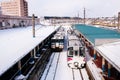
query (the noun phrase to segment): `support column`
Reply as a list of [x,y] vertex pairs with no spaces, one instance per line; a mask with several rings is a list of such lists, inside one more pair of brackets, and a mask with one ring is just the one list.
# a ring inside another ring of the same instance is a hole
[[112,76],[111,75],[111,65],[112,64],[108,63],[108,77]]
[[18,73],[20,76],[21,72],[21,61],[18,61],[18,65],[19,73]]
[[102,71],[105,72],[105,60],[102,56]]
[[42,43],[42,48],[44,44],[44,40]]
[[96,60],[96,50],[94,48],[94,60]]
[[38,52],[40,48],[38,44],[37,48]]
[[89,47],[89,42],[87,42],[87,47]]
[[35,56],[40,57],[40,48],[38,44],[37,49],[37,55]]
[[33,38],[35,38],[35,17],[33,13],[32,17],[32,21],[33,31]]
[[34,58],[36,58],[36,49],[34,47],[34,52],[33,55],[34,53]]
[[31,56],[29,64],[34,64],[34,58],[33,51],[31,51],[30,55],[31,53]]

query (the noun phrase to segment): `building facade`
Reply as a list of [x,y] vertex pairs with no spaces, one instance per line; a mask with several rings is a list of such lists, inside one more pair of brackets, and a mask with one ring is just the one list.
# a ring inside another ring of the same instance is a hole
[[1,5],[2,15],[6,15],[15,16],[19,16],[23,17],[28,16],[28,5],[27,1],[23,0],[9,0],[11,1],[7,1],[1,2]]
[[[0,30],[3,29],[8,29],[12,28],[23,27],[32,26],[32,18],[30,17],[26,17],[12,16],[4,15],[0,15]],[[40,19],[39,18],[35,18],[35,25],[39,25],[40,23]]]

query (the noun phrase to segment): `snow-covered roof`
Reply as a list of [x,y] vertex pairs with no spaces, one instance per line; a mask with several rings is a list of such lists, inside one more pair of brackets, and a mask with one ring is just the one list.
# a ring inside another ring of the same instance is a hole
[[32,33],[32,27],[16,28],[12,29],[0,30],[0,75],[1,75],[7,70],[11,67],[22,58],[28,53],[41,42],[53,32],[59,27],[55,26],[57,27],[47,26],[43,26],[45,27],[38,25],[37,24],[36,29],[35,38],[33,38]]
[[120,72],[120,41],[116,41],[118,42],[109,43],[97,46],[96,47],[96,48],[105,59],[113,66]]

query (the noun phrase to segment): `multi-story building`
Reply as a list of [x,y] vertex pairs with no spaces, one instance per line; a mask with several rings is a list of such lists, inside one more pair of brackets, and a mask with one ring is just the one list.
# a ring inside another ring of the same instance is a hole
[[23,0],[11,0],[7,1],[1,2],[1,5],[2,15],[6,15],[15,16],[20,16],[25,17],[23,16],[28,16],[28,5],[27,1]]

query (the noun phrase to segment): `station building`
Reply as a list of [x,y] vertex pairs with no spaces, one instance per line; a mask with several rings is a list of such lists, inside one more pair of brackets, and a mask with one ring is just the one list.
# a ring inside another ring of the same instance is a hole
[[24,0],[9,0],[11,1],[7,1],[1,2],[1,5],[2,15],[6,15],[15,16],[22,16],[20,17],[28,16],[28,3]]

